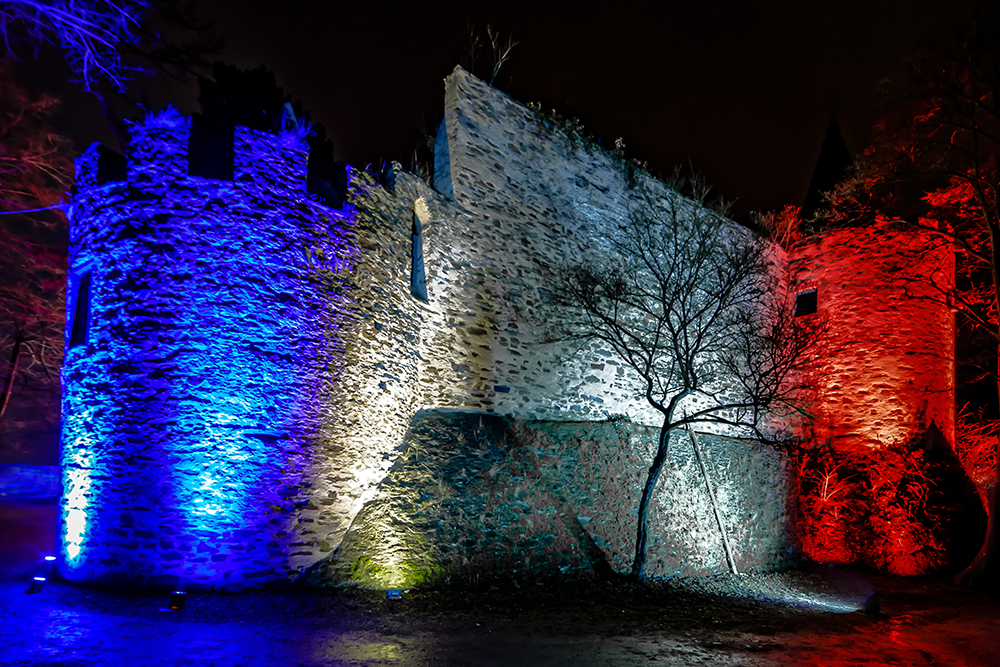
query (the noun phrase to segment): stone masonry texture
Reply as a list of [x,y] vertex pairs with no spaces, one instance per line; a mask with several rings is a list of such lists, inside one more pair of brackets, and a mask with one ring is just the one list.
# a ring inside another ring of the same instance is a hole
[[[308,574],[310,581],[384,586],[480,572],[576,577],[607,567],[624,572],[631,557],[638,488],[658,415],[637,398],[635,374],[608,349],[557,340],[550,316],[558,267],[602,246],[608,228],[626,215],[637,187],[665,199],[678,193],[457,68],[445,81],[445,116],[436,145],[434,187],[393,164],[374,174],[350,169],[348,201],[340,210],[323,205],[306,191],[307,148],[300,130],[272,133],[236,128],[233,181],[189,176],[187,150],[191,120],[168,108],[133,126],[125,179],[99,183],[101,153],[95,145],[78,159],[72,222],[66,359],[63,376],[61,573],[73,581],[232,590],[288,583]],[[690,438],[678,436],[657,495],[649,566],[655,575],[712,573],[725,567],[720,535],[728,534],[738,567],[755,571],[781,567],[794,552],[788,464],[782,451],[723,433],[701,434],[709,478],[695,462]],[[794,286],[821,284],[821,306],[831,313],[840,273],[849,283],[850,256],[866,250],[844,235],[788,253]],[[917,377],[883,370],[875,390],[851,398],[858,425],[869,407],[893,405],[878,423],[911,430],[923,418],[950,427],[940,401],[888,400],[897,384]],[[924,330],[919,354],[949,355],[946,326]],[[427,300],[411,293],[414,244],[422,251]],[[837,357],[821,375],[857,381],[857,374]],[[921,392],[951,366],[926,362]],[[845,332],[866,324],[861,315],[837,325]]]

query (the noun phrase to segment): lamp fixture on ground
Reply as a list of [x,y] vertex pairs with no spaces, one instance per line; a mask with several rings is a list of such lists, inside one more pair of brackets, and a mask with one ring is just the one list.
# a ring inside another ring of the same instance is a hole
[[46,577],[42,576],[34,576],[31,581],[28,588],[25,592],[27,594],[31,594],[40,593],[44,587],[46,581]]

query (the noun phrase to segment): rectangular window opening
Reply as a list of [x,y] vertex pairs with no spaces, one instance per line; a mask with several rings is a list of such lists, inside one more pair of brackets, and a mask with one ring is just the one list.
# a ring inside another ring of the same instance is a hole
[[816,289],[811,289],[797,294],[796,298],[794,316],[797,317],[816,314],[818,306],[818,293]]
[[112,182],[125,181],[127,178],[127,160],[125,156],[100,144],[98,150],[97,184],[101,185]]
[[192,118],[192,123],[188,147],[188,175],[217,180],[233,180],[234,176],[235,147],[234,143],[235,127],[230,125],[216,124],[196,113]]

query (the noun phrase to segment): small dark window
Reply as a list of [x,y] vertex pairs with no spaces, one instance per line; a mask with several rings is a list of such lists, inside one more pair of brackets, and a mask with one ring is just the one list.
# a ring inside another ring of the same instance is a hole
[[797,294],[794,315],[796,317],[814,314],[817,312],[818,301],[816,288]]
[[97,185],[101,185],[112,182],[125,181],[127,177],[127,160],[125,156],[102,145],[98,145]]
[[433,186],[440,193],[450,199],[454,199],[454,194],[451,177],[451,170],[446,122],[442,120],[438,130],[434,144],[434,163]]
[[193,116],[188,148],[189,175],[218,180],[233,180],[235,155],[234,142],[235,126],[209,122],[202,114]]
[[69,348],[86,344],[88,339],[90,307],[90,298],[92,273],[88,271],[80,276],[76,285],[72,319],[70,325]]
[[411,282],[410,290],[412,296],[423,301],[427,302],[428,300],[422,244],[422,231],[420,221],[415,211],[414,213],[412,231]]

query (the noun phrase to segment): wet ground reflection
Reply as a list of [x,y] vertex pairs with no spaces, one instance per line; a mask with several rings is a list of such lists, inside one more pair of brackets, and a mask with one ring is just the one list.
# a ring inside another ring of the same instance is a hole
[[[649,665],[651,660],[682,664],[720,665],[748,663],[716,647],[700,647],[698,638],[574,636],[554,635],[527,627],[501,627],[493,618],[490,626],[450,628],[379,627],[379,620],[362,611],[359,618],[343,622],[352,609],[312,609],[313,617],[305,617],[292,607],[279,608],[273,599],[261,604],[260,596],[193,596],[184,612],[158,612],[159,597],[120,597],[104,593],[93,593],[54,583],[39,595],[24,596],[21,585],[0,585],[3,622],[0,632],[0,663],[20,667],[30,665],[106,665],[139,664],[244,666],[395,665]],[[240,602],[250,602],[256,609],[250,619]]]
[[[396,602],[382,596],[295,590],[234,595],[190,595],[183,612],[161,612],[168,596],[89,590],[49,581],[39,594],[24,594],[32,575],[54,540],[54,507],[0,506],[0,665],[69,667],[146,665],[244,667],[294,667],[394,665],[517,666],[749,665],[758,666],[954,665],[988,667],[1000,665],[1000,615],[995,601],[981,594],[954,588],[944,579],[900,579],[825,567],[780,574],[717,577],[680,582],[663,589],[632,589],[615,585],[545,586],[411,594]],[[882,614],[873,617],[856,612],[873,590],[878,592]]]
[[[664,605],[613,597],[591,602],[581,599],[537,606],[524,599],[515,610],[437,596],[409,596],[400,605],[371,597],[311,592],[257,593],[233,596],[192,595],[182,612],[161,612],[166,597],[90,591],[51,581],[40,594],[25,595],[25,581],[0,581],[0,664],[22,667],[41,665],[188,665],[249,666],[404,665],[574,665],[748,665],[762,667],[785,665],[983,665],[1000,665],[1000,617],[993,602],[933,583],[875,581],[885,598],[883,615],[839,614],[759,601],[793,590],[811,605],[817,599],[838,600],[830,583],[868,584],[853,573],[844,580],[807,573],[793,576],[743,579],[751,603],[698,602],[697,596]],[[731,587],[736,581],[710,581],[700,586]],[[860,585],[851,598],[859,601],[868,589]]]

